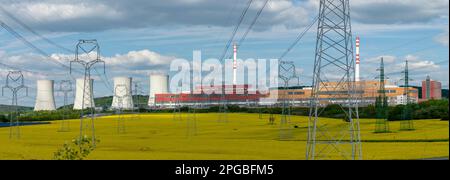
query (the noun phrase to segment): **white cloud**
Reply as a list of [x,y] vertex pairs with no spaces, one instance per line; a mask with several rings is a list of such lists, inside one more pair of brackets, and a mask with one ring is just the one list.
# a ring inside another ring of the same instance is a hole
[[[120,54],[110,57],[102,57],[106,64],[108,74],[115,75],[125,75],[136,74],[145,75],[151,72],[165,72],[170,64],[177,57],[171,56],[166,56],[146,49],[138,51],[131,51],[125,54]],[[67,66],[69,66],[69,62],[73,59],[73,55],[61,54],[52,54],[50,59],[33,53],[28,53],[17,55],[10,55],[0,52],[0,59],[2,59],[1,63],[25,70],[32,70],[30,77],[36,78],[37,77],[62,78],[57,75],[67,74],[68,70],[55,63],[50,62],[53,61],[58,62]],[[75,64],[73,67],[74,71],[81,68]],[[32,76],[33,73],[37,74],[42,76]],[[100,70],[100,66],[96,66],[98,70]],[[3,68],[10,69],[4,66],[3,66]],[[73,75],[78,75],[77,72]]]
[[101,19],[114,19],[122,17],[122,14],[111,7],[104,4],[89,3],[73,4],[57,4],[37,2],[38,3],[25,3],[21,6],[16,9],[15,13],[20,14],[29,14],[33,15],[32,19],[33,18],[39,21],[58,21],[71,20],[79,18],[88,18],[93,17]]
[[379,64],[382,58],[383,58],[383,60],[385,64],[394,63],[396,61],[397,57],[389,55],[383,55],[385,56],[381,56],[369,58],[362,60],[361,63],[370,63]]
[[104,60],[111,66],[125,66],[123,65],[134,67],[138,66],[143,67],[164,65],[168,65],[170,64],[172,60],[176,59],[176,57],[166,56],[151,51],[146,49],[146,50],[135,51],[131,51],[126,54],[120,55],[122,54],[118,54],[112,57],[106,57]]
[[436,70],[440,68],[440,66],[435,64],[435,62],[429,60],[425,60],[417,56],[412,55],[408,55],[404,58],[408,60],[409,64],[409,68],[414,70],[423,71],[431,71]]
[[447,27],[445,31],[443,31],[445,32],[435,37],[434,40],[439,43],[443,45],[443,46],[447,46],[448,48],[449,44],[449,28]]

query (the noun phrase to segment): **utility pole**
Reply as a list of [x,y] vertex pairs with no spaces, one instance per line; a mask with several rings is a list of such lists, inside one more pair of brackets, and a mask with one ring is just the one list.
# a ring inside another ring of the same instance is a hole
[[4,89],[8,89],[11,91],[12,95],[12,103],[11,105],[12,111],[10,111],[10,129],[9,138],[11,139],[15,138],[20,139],[21,135],[20,130],[19,114],[18,105],[18,94],[20,90],[25,89],[26,91],[26,96],[28,96],[28,87],[24,85],[24,77],[21,71],[9,71],[6,77],[6,84],[2,89],[2,96],[4,96]]
[[[86,132],[89,128],[88,124],[84,124],[85,116],[84,112],[86,107],[85,106],[85,102],[90,101],[90,105],[93,106],[94,104],[93,99],[89,97],[93,95],[93,90],[91,76],[91,69],[94,65],[99,63],[103,65],[104,74],[106,72],[105,61],[101,60],[100,49],[97,40],[80,40],[76,46],[75,59],[76,60],[70,61],[70,73],[72,73],[72,63],[78,63],[84,67],[84,76],[82,101],[80,121],[80,129],[79,138],[82,140],[83,136],[87,136]],[[95,107],[89,107],[90,111],[91,128],[92,141],[95,147],[96,144],[95,127],[94,120],[95,122]],[[89,82],[90,88],[87,92],[86,87]]]
[[[358,105],[355,81],[355,61],[353,51],[353,43],[351,25],[350,7],[349,0],[320,0],[320,4],[318,22],[316,52],[313,72],[312,93],[310,101],[310,109],[306,155],[306,159],[310,160],[323,159],[338,159],[338,158],[355,160],[362,159],[362,154],[360,134]],[[328,131],[326,122],[321,122],[319,118],[328,104],[334,104],[340,107],[337,110],[341,111],[345,121],[342,125],[340,131]],[[323,102],[323,98],[332,99],[327,102]]]

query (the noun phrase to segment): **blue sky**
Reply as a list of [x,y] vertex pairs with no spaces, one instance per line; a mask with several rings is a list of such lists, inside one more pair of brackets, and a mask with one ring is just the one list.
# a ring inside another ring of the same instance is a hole
[[[18,24],[11,16],[15,17],[39,34],[64,47],[74,49],[78,39],[97,39],[100,45],[103,58],[107,64],[107,75],[111,84],[114,76],[131,76],[142,83],[143,89],[148,90],[148,73],[167,71],[171,60],[178,58],[192,59],[192,50],[202,50],[204,60],[210,58],[219,58],[243,9],[248,1],[244,0],[133,0],[129,1],[107,0],[0,0],[2,7],[5,11],[0,11],[0,20],[10,26],[28,40],[54,58],[46,58],[16,39],[4,29],[0,29],[0,62],[10,66],[31,71],[24,73],[30,90],[29,97],[20,99],[23,105],[34,105],[35,81],[39,79],[51,79],[56,81],[68,78],[67,70],[51,62],[59,58],[61,63],[66,63],[73,55],[46,42]],[[386,72],[393,83],[400,82],[404,59],[411,60],[411,69],[412,84],[417,85],[428,75],[437,80],[442,81],[444,87],[448,89],[448,0],[351,0],[353,32],[355,36],[361,36],[362,79],[371,80],[377,76],[377,69],[380,57],[386,57]],[[317,14],[319,0],[271,0],[245,42],[240,46],[239,55],[240,59],[255,58],[275,59],[281,55]],[[301,84],[310,85],[314,57],[316,26],[314,26],[296,47],[284,59],[295,62],[301,73]],[[254,0],[237,36],[238,40],[265,0]],[[96,96],[112,95],[111,89],[97,78],[95,85]],[[0,78],[13,68],[0,65]],[[2,96],[0,104],[9,104],[9,99]]]

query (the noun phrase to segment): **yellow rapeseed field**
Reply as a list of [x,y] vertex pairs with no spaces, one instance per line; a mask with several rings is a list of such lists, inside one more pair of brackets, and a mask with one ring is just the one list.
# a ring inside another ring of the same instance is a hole
[[[257,114],[229,114],[227,123],[218,123],[216,114],[197,114],[197,136],[188,136],[187,129],[186,115],[183,115],[183,120],[174,122],[172,114],[143,114],[137,117],[127,116],[126,121],[126,134],[118,134],[116,130],[117,116],[100,117],[95,120],[97,137],[101,140],[95,151],[87,159],[129,159],[170,160],[174,159],[189,160],[227,160],[231,159],[244,160],[298,160],[305,159],[305,155],[307,131],[307,117],[296,116],[292,118],[292,126],[298,127],[292,130],[293,138],[289,140],[279,140],[279,124],[268,125],[268,115],[264,115],[264,119],[259,119]],[[415,121],[416,131],[398,131],[400,122],[390,122],[391,133],[381,134],[373,133],[375,120],[361,119],[361,130],[363,153],[363,159],[418,159],[442,157],[449,157],[449,126],[448,121],[430,120],[423,120]],[[12,140],[8,138],[9,128],[0,128],[0,159],[52,159],[53,153],[65,143],[78,136],[79,132],[79,120],[70,120],[71,132],[58,132],[61,121],[55,121],[50,124],[21,127],[22,135],[21,140]],[[342,121],[333,119],[322,118],[319,123],[332,132],[339,133],[338,128]],[[276,117],[277,122],[281,119]]]

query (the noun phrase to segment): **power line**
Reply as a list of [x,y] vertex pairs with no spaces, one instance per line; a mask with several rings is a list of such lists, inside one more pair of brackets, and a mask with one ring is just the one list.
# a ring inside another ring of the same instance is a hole
[[[21,41],[27,46],[34,50],[40,54],[51,59],[54,59],[50,56],[45,52],[39,48],[37,47],[29,41],[22,36],[9,26],[7,24],[0,20],[0,26],[2,26],[2,27],[16,38]],[[71,68],[66,65],[57,61],[51,61],[51,62],[56,64],[64,68],[69,69]]]
[[296,39],[288,48],[280,57],[279,59],[280,61],[295,47],[305,35],[318,20],[319,18],[319,16],[315,17],[311,23],[300,33]]
[[20,71],[29,73],[33,74],[37,74],[47,76],[55,75],[57,76],[66,75],[66,74],[50,73],[39,72],[25,69],[24,68],[20,68],[13,66],[5,64],[0,62],[0,66],[3,66],[7,68]]
[[256,23],[258,19],[267,5],[270,0],[265,0],[265,1],[263,5],[257,13],[255,17],[250,25],[240,40],[238,44],[240,46],[242,45],[246,38],[249,33],[253,27]]
[[405,47],[406,46],[417,44],[417,42],[418,42],[428,39],[433,36],[435,36],[437,35],[432,35],[432,36],[428,36],[413,40],[409,41],[405,43],[388,48],[387,49],[376,52],[375,54],[379,54],[393,51],[394,50]]
[[17,18],[8,11],[2,7],[0,5],[0,10],[10,18],[27,30],[31,32],[33,34],[37,36],[45,41],[50,44],[70,53],[74,53],[74,51],[64,47],[43,36],[35,31],[30,27]]
[[[26,29],[35,35],[44,40],[50,44],[58,48],[70,53],[75,53],[75,52],[60,45],[41,35],[35,31],[27,25],[18,19],[6,10],[4,8],[0,7],[1,12],[2,11],[9,17]],[[51,58],[49,55],[42,50],[33,45],[32,43],[28,41],[15,31],[7,25],[4,22],[0,21],[5,29],[12,34],[17,38],[23,42],[28,46],[40,53],[40,54]],[[105,86],[109,89],[111,89],[111,86],[105,73],[103,78],[97,70],[95,67],[94,69],[100,77]],[[57,63],[65,68],[69,68],[68,67],[61,63]],[[106,80],[102,79],[105,78]]]
[[253,1],[254,0],[249,0],[246,7],[242,13],[237,24],[234,29],[231,36],[226,45],[222,54],[220,58],[220,61],[223,62],[226,55],[231,44],[235,37],[237,32],[245,17]]

